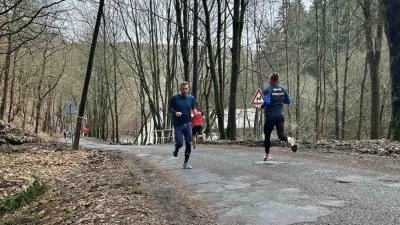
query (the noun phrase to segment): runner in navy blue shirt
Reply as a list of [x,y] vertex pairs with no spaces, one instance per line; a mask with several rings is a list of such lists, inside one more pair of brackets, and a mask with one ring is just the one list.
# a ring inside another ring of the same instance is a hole
[[185,151],[185,157],[183,167],[185,169],[190,169],[193,167],[188,164],[188,162],[191,152],[192,125],[191,124],[191,112],[195,107],[195,100],[193,96],[189,95],[189,83],[185,81],[180,84],[180,93],[173,96],[170,100],[168,108],[173,115],[173,121],[175,141],[175,149],[173,153],[174,158],[178,156],[179,149],[183,146],[183,137],[185,138],[185,142],[186,146]]
[[261,106],[261,108],[265,108],[265,119],[264,128],[265,142],[264,140],[265,148],[265,155],[263,161],[271,160],[270,151],[270,136],[275,126],[276,128],[278,137],[281,141],[285,141],[289,143],[291,148],[293,152],[297,152],[297,146],[293,138],[286,136],[284,130],[284,123],[285,121],[283,109],[283,104],[291,104],[291,99],[286,90],[283,86],[279,85],[279,76],[276,72],[269,75],[269,86],[263,90],[264,102]]

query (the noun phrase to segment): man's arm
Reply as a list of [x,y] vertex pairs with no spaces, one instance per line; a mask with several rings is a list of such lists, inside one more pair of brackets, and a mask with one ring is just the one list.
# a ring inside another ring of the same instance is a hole
[[168,107],[168,111],[175,115],[176,112],[173,107],[175,100],[174,95],[170,100]]
[[270,93],[268,88],[267,88],[263,90],[264,100],[263,105],[262,103],[261,108],[265,108],[266,106],[270,104],[271,99],[270,98]]
[[288,94],[286,89],[284,89],[284,94],[285,92],[284,99],[283,103],[285,104],[289,104],[293,101],[292,100]]
[[196,102],[193,96],[192,99],[192,106],[191,108],[193,111],[196,106]]

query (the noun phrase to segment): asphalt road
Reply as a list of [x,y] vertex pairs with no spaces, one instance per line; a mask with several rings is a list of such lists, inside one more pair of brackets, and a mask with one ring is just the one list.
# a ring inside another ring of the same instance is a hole
[[345,153],[315,151],[310,149],[301,149],[296,153],[292,153],[289,148],[271,148],[273,160],[268,162],[261,162],[263,148],[232,146],[202,145],[197,146],[198,150],[193,152],[190,161],[194,169],[188,170],[182,169],[184,149],[180,151],[178,158],[172,157],[173,145],[125,146],[100,144],[89,141],[81,141],[81,146],[112,151],[121,151],[141,157],[155,163],[159,168],[167,170],[189,185],[195,197],[206,201],[218,216],[221,224],[362,224],[400,224],[400,160],[382,156],[360,155]]

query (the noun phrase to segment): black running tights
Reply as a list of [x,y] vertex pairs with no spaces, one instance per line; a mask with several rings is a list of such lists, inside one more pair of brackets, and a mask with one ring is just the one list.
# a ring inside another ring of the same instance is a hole
[[266,117],[266,119],[264,125],[264,131],[265,139],[264,143],[265,147],[265,153],[268,154],[269,154],[271,142],[270,141],[271,134],[275,126],[277,131],[278,137],[281,141],[287,141],[288,140],[286,134],[285,136],[284,128],[284,124],[285,120],[283,115],[282,115],[278,117]]

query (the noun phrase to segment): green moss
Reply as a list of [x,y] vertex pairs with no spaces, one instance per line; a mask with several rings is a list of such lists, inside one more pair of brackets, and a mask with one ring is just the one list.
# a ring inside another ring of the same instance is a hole
[[36,180],[29,187],[22,191],[14,194],[13,195],[0,200],[0,215],[11,212],[24,206],[29,204],[34,201],[37,197],[43,194],[47,191],[47,187]]
[[74,216],[75,212],[71,209],[65,212],[61,215],[63,219],[64,220],[68,220]]

